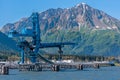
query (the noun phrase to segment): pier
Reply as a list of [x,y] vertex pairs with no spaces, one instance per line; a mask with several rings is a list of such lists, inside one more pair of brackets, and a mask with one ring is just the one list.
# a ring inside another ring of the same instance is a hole
[[58,72],[62,70],[67,70],[71,69],[78,70],[84,70],[86,68],[90,68],[99,69],[99,68],[104,66],[105,67],[110,66],[114,66],[114,64],[113,63],[105,62],[107,61],[103,62],[105,61],[101,62],[77,62],[67,63],[63,63],[61,62],[52,64],[46,63],[38,63],[24,64],[14,65],[12,66],[10,62],[10,64],[8,63],[4,64],[6,63],[0,63],[0,75],[9,75],[9,69],[18,69],[20,71],[33,71],[37,72],[42,71],[53,71]]

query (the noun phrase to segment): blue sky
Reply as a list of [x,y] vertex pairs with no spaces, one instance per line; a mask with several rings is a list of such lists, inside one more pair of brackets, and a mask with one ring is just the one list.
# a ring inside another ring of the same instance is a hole
[[13,23],[24,17],[27,17],[31,15],[31,13],[35,11],[42,12],[50,8],[69,8],[74,6],[79,3],[83,2],[86,3],[92,7],[97,8],[95,9],[99,9],[116,18],[120,20],[120,0],[0,0],[0,27],[1,27],[7,23]]

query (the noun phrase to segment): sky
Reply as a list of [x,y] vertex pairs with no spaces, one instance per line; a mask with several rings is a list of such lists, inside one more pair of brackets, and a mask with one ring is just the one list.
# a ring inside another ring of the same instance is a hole
[[82,2],[83,2],[89,5],[94,8],[101,10],[105,12],[113,17],[114,17],[120,20],[120,0],[0,0],[0,28],[4,26],[5,24],[9,23],[13,23],[21,19],[21,18],[28,17],[33,13],[31,12],[42,12],[48,9],[52,8],[56,9],[57,8],[70,8]]

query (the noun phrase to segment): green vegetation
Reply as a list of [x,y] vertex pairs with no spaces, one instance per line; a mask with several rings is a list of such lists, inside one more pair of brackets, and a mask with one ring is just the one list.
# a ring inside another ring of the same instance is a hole
[[79,45],[67,46],[63,48],[64,52],[64,53],[68,54],[69,52],[69,54],[86,55],[92,55],[103,56],[101,55],[106,56],[118,56],[120,53],[120,33],[117,32],[113,30],[96,30],[85,27],[83,27],[79,30],[63,30],[49,31],[46,35],[42,37],[42,41],[47,42],[65,42],[69,41],[70,42],[74,42],[78,44]]
[[19,58],[18,53],[13,52],[9,52],[5,51],[7,52],[3,51],[0,51],[0,60],[4,60],[2,61],[7,60],[12,61],[19,60]]
[[[46,34],[42,36],[42,42],[72,42],[77,43],[77,45],[67,46],[66,45],[63,49],[64,53],[64,55],[68,54],[70,55],[85,56],[87,57],[88,56],[88,61],[89,59],[90,58],[90,60],[95,59],[94,56],[116,56],[120,55],[120,33],[113,30],[98,30],[92,29],[85,27],[81,27],[80,29],[76,30],[72,29],[74,30],[67,30],[69,29],[63,30],[48,30],[50,31],[46,33]],[[18,54],[9,52],[5,52],[5,49],[4,52],[0,52],[0,59],[14,60],[19,59],[18,56]],[[48,52],[51,53],[57,53],[58,49],[57,48],[54,48],[50,49],[43,49],[43,50]],[[77,58],[78,60],[82,58],[79,57],[75,57],[71,59],[75,59]],[[58,58],[58,56],[54,58],[57,60]],[[50,59],[51,59],[51,56],[47,57]],[[92,59],[89,56],[93,56]],[[15,55],[17,56],[14,56]]]

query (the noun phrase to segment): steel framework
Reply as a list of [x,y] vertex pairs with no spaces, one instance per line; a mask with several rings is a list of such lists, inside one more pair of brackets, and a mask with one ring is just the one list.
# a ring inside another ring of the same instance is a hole
[[[18,37],[20,38],[20,42],[19,40],[18,45],[20,49],[21,54],[21,58],[20,63],[23,64],[24,64],[25,60],[24,61],[25,57],[25,52],[27,56],[28,55],[30,60],[32,63],[36,63],[36,57],[37,59],[39,49],[42,48],[57,47],[59,48],[59,52],[58,50],[60,56],[60,60],[61,60],[61,56],[63,52],[62,49],[63,46],[66,45],[73,45],[76,43],[66,42],[50,43],[42,43],[41,41],[41,37],[40,35],[41,31],[40,33],[39,18],[39,14],[37,12],[33,12],[35,13],[32,13],[32,24],[33,24],[31,29],[25,28],[20,32],[14,31],[16,30],[11,30],[9,33],[9,37],[13,38],[14,37]],[[27,37],[31,37],[32,39],[31,43],[30,41],[29,43],[25,38]],[[51,62],[45,59],[45,58],[40,55],[39,55],[40,57],[50,63]]]

